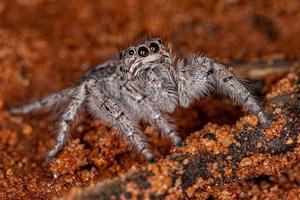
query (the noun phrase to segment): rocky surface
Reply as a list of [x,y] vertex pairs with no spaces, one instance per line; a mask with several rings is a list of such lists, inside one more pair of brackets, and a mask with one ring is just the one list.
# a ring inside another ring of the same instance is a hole
[[[168,177],[167,172],[172,169],[177,173],[179,182],[174,184],[169,177],[159,194],[166,196],[170,193],[169,189],[176,186],[183,188],[179,192],[192,196],[212,194],[218,198],[234,197],[238,198],[267,197],[279,198],[283,195],[290,196],[299,192],[298,168],[288,167],[296,161],[297,144],[295,138],[284,136],[282,141],[287,142],[287,150],[277,143],[282,134],[282,128],[291,122],[285,121],[290,116],[286,106],[279,104],[285,100],[280,97],[295,90],[296,85],[290,81],[296,74],[281,80],[279,86],[273,87],[276,81],[284,75],[271,67],[269,71],[264,71],[264,77],[247,69],[245,74],[251,74],[251,78],[256,79],[264,101],[270,102],[268,108],[275,117],[272,126],[275,131],[257,129],[257,119],[253,116],[247,115],[229,101],[218,97],[212,98],[204,98],[188,109],[177,109],[173,115],[186,143],[184,149],[172,149],[169,141],[160,137],[151,126],[143,124],[144,131],[150,139],[156,156],[161,159],[156,165],[150,165],[140,156],[131,151],[127,143],[116,135],[117,131],[100,121],[91,119],[89,115],[83,117],[74,128],[64,151],[49,163],[44,163],[44,154],[54,145],[56,113],[30,116],[11,116],[4,109],[24,103],[71,85],[89,68],[109,58],[129,43],[148,34],[162,36],[167,39],[174,52],[180,57],[192,52],[204,52],[225,63],[245,63],[254,61],[263,62],[258,68],[264,68],[266,61],[275,60],[296,60],[300,54],[299,44],[300,24],[300,2],[296,0],[241,1],[237,0],[202,1],[194,0],[182,1],[176,0],[171,2],[156,0],[150,2],[131,0],[114,3],[110,1],[78,0],[67,1],[63,0],[1,0],[0,5],[0,160],[0,199],[49,199],[68,195],[71,190],[78,191],[70,194],[81,197],[80,188],[99,183],[117,176],[129,177],[129,171],[136,171],[153,169],[154,174],[142,174],[150,185],[148,194],[155,193],[155,180],[147,180],[151,175],[154,179],[161,172],[162,177]],[[254,136],[256,142],[260,137],[267,149],[258,150],[254,148],[242,145],[242,137],[251,137],[249,130]],[[255,166],[261,166],[260,153],[263,152],[262,158],[274,163],[275,169],[263,173],[264,168],[257,170],[256,174],[251,170]],[[241,157],[234,154],[230,162],[225,155],[234,153],[229,148],[235,146],[240,149]],[[202,174],[193,173],[193,162],[195,166],[207,164]],[[216,159],[228,167],[228,171],[219,172],[220,164],[210,164]],[[185,169],[179,155],[189,155]],[[207,184],[213,186],[214,194],[202,189]],[[229,162],[239,163],[247,166],[232,168]],[[127,188],[119,187],[133,192],[138,190],[134,184]],[[267,154],[273,150],[278,153],[278,160]],[[287,169],[283,175],[273,175],[281,169]],[[289,155],[293,156],[284,163],[282,159]],[[186,178],[189,172],[193,175],[193,179]],[[254,157],[247,154],[249,147]],[[245,134],[235,134],[233,130],[239,133],[244,130]],[[292,66],[283,63],[282,68]],[[201,182],[201,176],[209,177]],[[127,181],[134,183],[137,177]],[[215,184],[224,185],[223,189]],[[275,176],[259,176],[263,174]],[[242,182],[243,177],[248,180]],[[217,182],[208,182],[212,179]]]

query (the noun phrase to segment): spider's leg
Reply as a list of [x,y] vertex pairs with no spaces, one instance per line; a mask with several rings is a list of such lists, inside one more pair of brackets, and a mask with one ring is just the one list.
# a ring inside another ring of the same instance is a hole
[[64,102],[65,102],[70,99],[71,96],[75,89],[76,88],[68,88],[56,93],[54,93],[39,100],[34,101],[30,103],[23,105],[19,107],[13,107],[8,109],[8,113],[16,115],[17,114],[25,114],[34,113],[42,110],[46,110],[62,104]]
[[141,115],[148,121],[154,125],[163,135],[171,139],[173,143],[177,146],[181,146],[183,145],[175,126],[169,122],[168,118],[161,113],[158,108],[154,106],[155,104],[151,102],[151,100],[146,96],[142,95],[142,93],[138,87],[135,84],[129,83],[122,88],[127,91],[126,92],[127,94],[131,94],[132,99],[135,99],[133,104],[138,105],[136,108]]
[[51,151],[50,150],[46,156],[46,160],[50,160],[54,157],[55,157],[57,153],[63,149],[66,139],[67,136],[70,129],[71,122],[75,119],[78,112],[86,97],[86,88],[88,83],[84,82],[76,88],[72,95],[72,99],[62,114],[59,123],[58,128],[58,132],[56,140],[56,144]]
[[218,63],[211,59],[206,56],[192,56],[188,58],[186,63],[180,61],[178,68],[178,77],[179,103],[184,106],[189,105],[193,99],[208,94],[215,88],[221,92],[222,94],[226,95],[238,104],[250,111],[252,113],[257,115],[261,124],[269,127],[269,119],[265,115],[262,108],[259,105],[252,94],[246,89],[244,85],[239,82],[234,75],[221,64]]
[[[164,115],[149,105],[147,105],[147,108],[151,108],[149,110],[147,109],[148,114],[149,112],[148,117],[150,118],[150,122],[155,125],[158,130],[166,137],[170,138],[173,143],[177,146],[181,146],[183,145],[182,140],[179,136],[179,135],[176,129],[176,126],[169,121],[167,116]],[[144,105],[147,104],[146,102]]]
[[120,129],[120,133],[128,139],[136,150],[144,155],[149,162],[155,161],[155,158],[149,148],[149,146],[141,130],[140,129],[138,121],[126,110],[124,105],[117,100],[112,97],[107,96],[102,93],[96,86],[97,81],[91,79],[88,81],[89,87],[88,85],[89,92],[88,103],[89,111],[98,118],[106,121],[116,126]]

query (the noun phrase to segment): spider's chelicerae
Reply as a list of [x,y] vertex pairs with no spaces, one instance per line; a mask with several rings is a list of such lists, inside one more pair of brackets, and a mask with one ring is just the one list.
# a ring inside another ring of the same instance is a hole
[[136,150],[141,153],[150,161],[154,161],[155,159],[139,126],[139,121],[142,119],[152,124],[165,136],[169,138],[178,146],[182,146],[182,141],[174,125],[170,123],[166,114],[173,112],[177,105],[185,107],[189,106],[193,100],[203,96],[211,94],[214,89],[218,89],[222,93],[232,99],[237,103],[258,116],[259,120],[262,125],[269,125],[269,121],[266,117],[262,109],[247,89],[221,64],[206,56],[197,54],[178,61],[175,68],[174,57],[170,51],[160,38],[153,38],[136,45],[130,47],[120,52],[119,56],[97,66],[85,74],[79,84],[73,87],[68,88],[37,101],[15,108],[8,109],[11,114],[26,114],[38,111],[44,109],[48,109],[63,103],[68,103],[62,114],[59,123],[56,144],[52,150],[47,154],[46,159],[52,159],[60,151],[63,149],[71,124],[81,107],[85,107],[96,117],[114,125],[119,128],[121,133],[128,139]]

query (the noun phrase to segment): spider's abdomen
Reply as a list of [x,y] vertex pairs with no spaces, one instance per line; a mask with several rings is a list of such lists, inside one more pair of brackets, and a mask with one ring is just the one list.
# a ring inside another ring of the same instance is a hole
[[86,73],[85,74],[83,77],[84,80],[91,78],[94,78],[99,80],[102,79],[107,78],[115,74],[116,73],[117,65],[117,64],[110,61],[102,64],[98,65],[97,66]]

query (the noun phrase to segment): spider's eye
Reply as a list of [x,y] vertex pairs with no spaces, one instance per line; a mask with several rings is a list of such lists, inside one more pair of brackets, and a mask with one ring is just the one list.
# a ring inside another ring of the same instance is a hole
[[134,55],[135,51],[132,49],[131,49],[128,51],[129,55]]
[[149,55],[149,51],[147,47],[143,46],[141,46],[140,48],[139,46],[138,52],[139,56],[143,57],[147,57]]
[[162,41],[159,37],[157,40],[159,44],[162,44]]
[[155,53],[157,53],[159,50],[159,45],[155,42],[151,42],[149,46],[151,51]]

